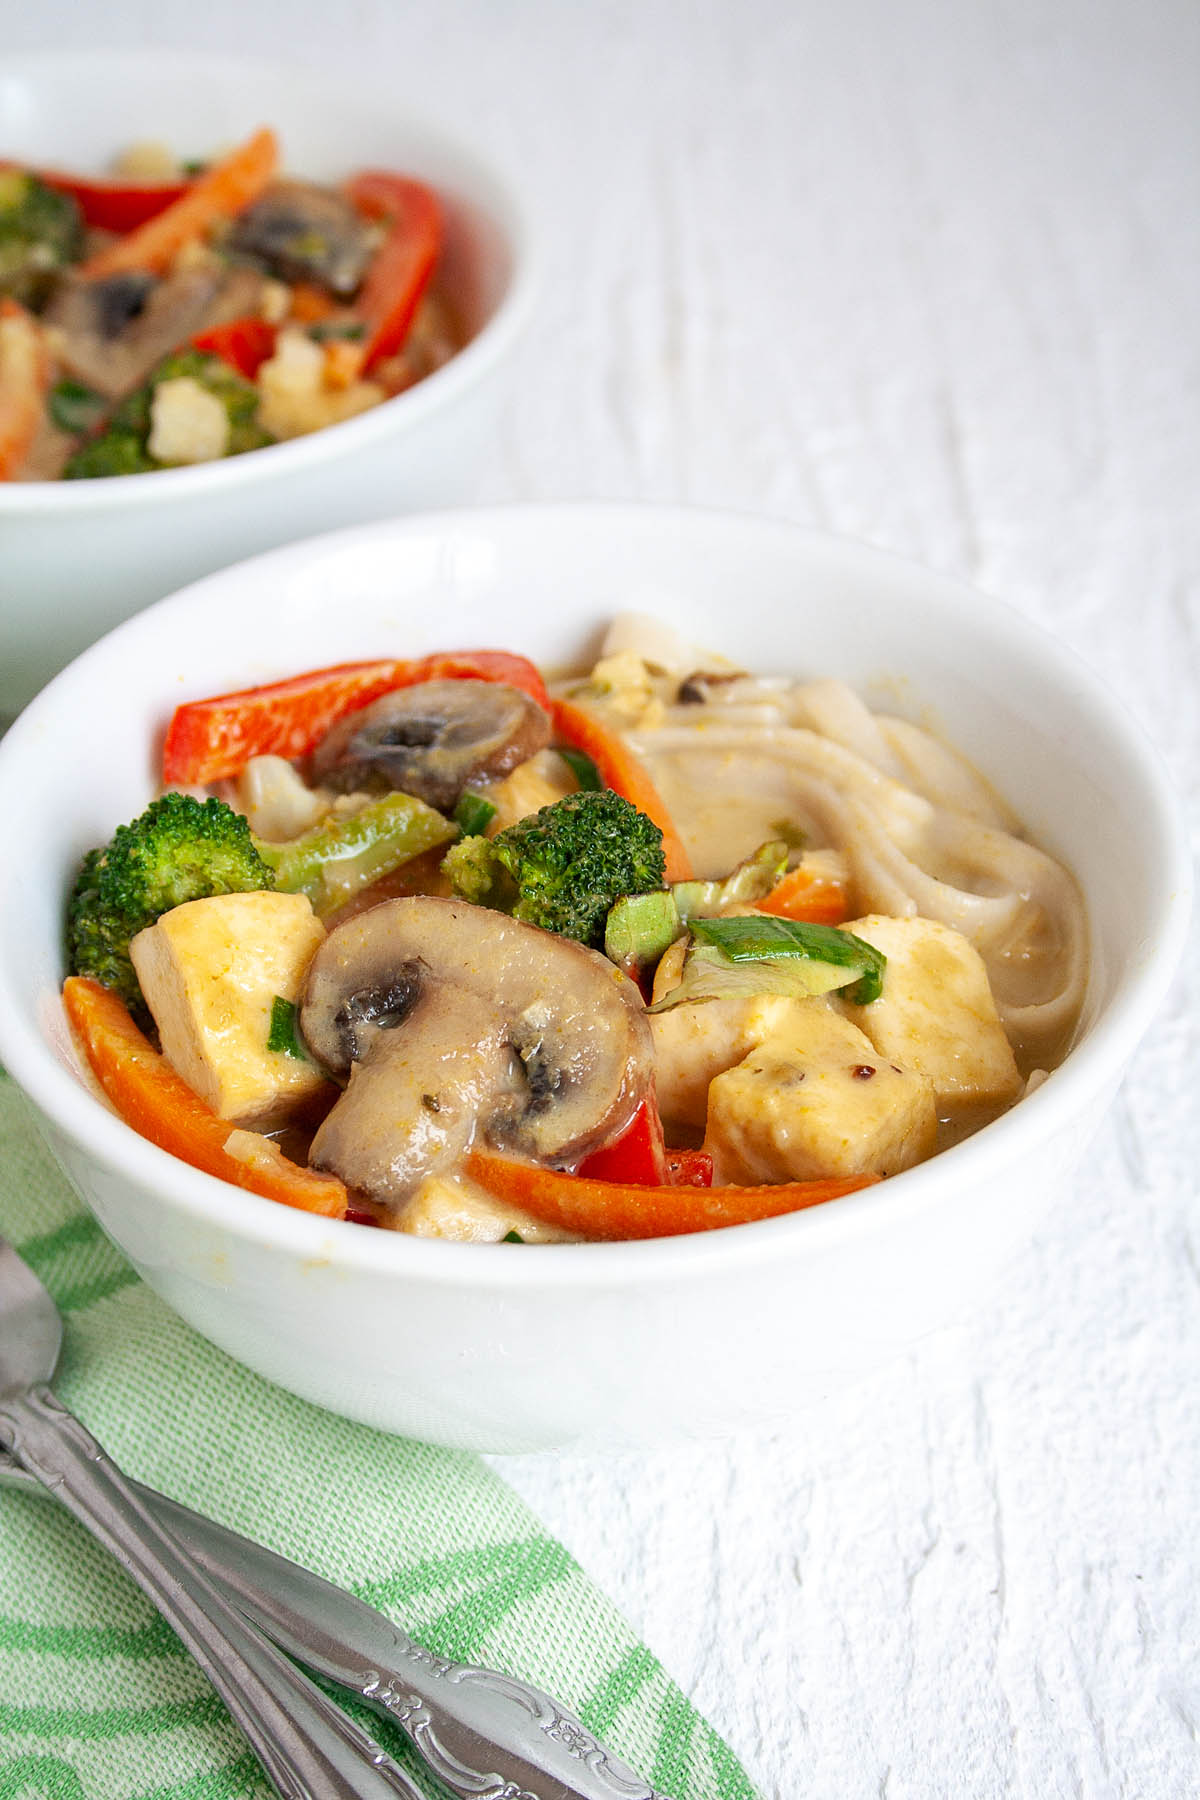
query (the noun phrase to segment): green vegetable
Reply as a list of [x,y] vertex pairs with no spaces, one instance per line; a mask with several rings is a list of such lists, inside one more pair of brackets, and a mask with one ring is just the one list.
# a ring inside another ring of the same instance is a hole
[[322,342],[333,340],[358,341],[366,336],[366,325],[362,320],[335,320],[318,321],[308,328],[308,335],[313,341]]
[[329,913],[347,902],[363,888],[423,852],[451,839],[456,827],[441,814],[418,799],[402,793],[391,793],[351,814],[327,818],[297,838],[280,844],[254,839],[257,851],[274,872],[277,886],[283,891],[306,893],[319,915]]
[[752,903],[767,896],[787,872],[788,845],[779,839],[762,845],[722,880],[690,881],[674,884],[672,891],[681,917],[685,922],[694,917],[719,912],[729,905]]
[[492,839],[469,836],[451,849],[442,866],[458,896],[511,913],[515,918],[594,946],[602,944],[607,913],[620,897],[662,888],[664,865],[661,830],[644,814],[611,789],[571,794],[507,828]]
[[80,257],[83,245],[83,226],[79,207],[70,196],[56,192],[28,172],[17,169],[0,169],[0,291],[28,306],[37,307],[44,301],[57,271]]
[[730,905],[752,903],[769,895],[787,870],[788,848],[781,840],[765,843],[722,880],[692,880],[676,883],[665,892],[624,897],[614,905],[606,921],[604,949],[612,961],[636,978],[653,966],[692,918],[721,914]]
[[654,966],[665,951],[680,936],[683,926],[672,890],[658,890],[652,892],[621,897],[610,910],[605,925],[604,948],[606,955],[625,972],[636,978]]
[[113,414],[105,430],[74,453],[65,466],[64,478],[93,478],[143,472],[168,466],[154,459],[147,448],[151,430],[151,411],[155,390],[164,381],[190,377],[223,404],[230,424],[228,455],[236,455],[271,444],[275,441],[257,422],[258,390],[220,357],[202,351],[188,350],[170,356],[157,366],[144,385],[125,398]]
[[770,962],[782,959],[817,969],[828,969],[840,977],[810,991],[822,991],[856,982],[846,997],[856,1004],[868,1004],[879,997],[886,963],[883,953],[867,942],[836,927],[769,916],[738,916],[714,919],[698,918],[692,922],[693,936],[716,948],[733,964]]
[[110,422],[106,432],[86,443],[73,453],[64,466],[63,479],[110,477],[148,472],[161,466],[149,456],[145,448],[145,438],[135,430]]
[[465,835],[481,835],[497,812],[496,806],[482,796],[468,790],[463,792],[455,808],[454,821]]
[[771,828],[775,838],[783,842],[789,850],[796,851],[804,849],[808,840],[808,834],[793,821],[785,817],[772,822]]
[[308,1054],[298,1034],[297,1025],[297,1009],[294,1003],[281,996],[274,996],[272,1005],[267,1043],[268,1051],[287,1055],[299,1060],[308,1060]]
[[72,434],[78,434],[93,429],[105,412],[108,403],[103,397],[83,384],[70,378],[62,378],[50,389],[47,402],[49,414],[53,422],[59,429]]
[[514,1243],[523,1244],[525,1241],[518,1232],[510,1229],[500,1241],[504,1243]]
[[568,766],[574,775],[580,790],[589,792],[600,791],[604,786],[594,760],[585,752],[572,747],[559,745],[555,751]]
[[145,1008],[129,953],[130,939],[176,905],[209,895],[274,888],[274,874],[257,852],[246,819],[217,799],[200,800],[171,791],[152,803],[139,818],[118,828],[109,844],[86,855],[68,904],[67,944],[70,972],[93,977],[117,992],[136,1013],[145,1018]]

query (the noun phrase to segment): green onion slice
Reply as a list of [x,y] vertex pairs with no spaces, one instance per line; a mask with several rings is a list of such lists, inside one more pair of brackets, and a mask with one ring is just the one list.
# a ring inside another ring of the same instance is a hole
[[852,934],[835,927],[768,916],[737,916],[718,918],[695,918],[690,921],[693,935],[716,948],[734,964],[792,958],[800,958],[850,972],[858,978],[845,996],[854,1004],[868,1004],[879,997],[887,959],[878,949]]
[[70,378],[62,378],[50,391],[47,402],[49,414],[54,424],[66,433],[77,434],[89,431],[99,422],[109,405],[102,396],[78,381]]
[[556,753],[567,763],[575,777],[581,791],[601,791],[603,784],[593,759],[584,752],[569,746],[555,745]]
[[284,1054],[300,1060],[308,1060],[308,1054],[299,1037],[297,1026],[297,1009],[294,1003],[281,996],[275,996],[272,1002],[267,1047],[269,1051]]

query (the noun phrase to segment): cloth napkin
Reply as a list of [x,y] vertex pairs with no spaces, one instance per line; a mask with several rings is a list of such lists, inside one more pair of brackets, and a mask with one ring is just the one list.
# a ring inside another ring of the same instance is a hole
[[[323,1574],[383,1611],[434,1652],[511,1671],[555,1693],[656,1788],[678,1800],[754,1800],[754,1791],[730,1752],[613,1608],[510,1489],[477,1457],[401,1439],[333,1416],[252,1375],[191,1330],[141,1282],[84,1210],[41,1141],[22,1095],[0,1073],[0,1227],[54,1295],[65,1317],[65,1343],[55,1388],[129,1473]],[[259,1800],[271,1793],[243,1739],[184,1650],[141,1594],[71,1517],[49,1500],[0,1489],[0,1800]],[[359,1707],[357,1715],[434,1800],[445,1796],[388,1721]]]

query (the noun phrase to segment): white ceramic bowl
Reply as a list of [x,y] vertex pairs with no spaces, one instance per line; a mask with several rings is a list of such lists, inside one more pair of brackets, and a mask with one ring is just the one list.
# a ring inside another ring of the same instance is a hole
[[[135,617],[80,658],[35,700],[0,746],[0,815],[21,856],[9,858],[0,905],[0,1057],[42,1111],[50,1141],[96,1216],[156,1290],[207,1336],[268,1377],[332,1409],[418,1437],[489,1450],[638,1443],[780,1421],[807,1395],[881,1361],[961,1311],[1069,1177],[1176,965],[1187,917],[1189,866],[1181,827],[1157,760],[1114,701],[1070,654],[1013,612],[956,583],[865,549],[772,523],[722,514],[629,507],[537,507],[450,513],[367,526],[282,550],[206,579]],[[679,1240],[517,1249],[419,1240],[307,1217],[223,1184],[170,1158],[127,1128],[83,1087],[60,1007],[62,908],[80,856],[148,801],[162,729],[176,702],[345,659],[502,643],[556,666],[584,663],[613,610],[632,606],[652,611],[757,669],[834,674],[942,729],[1004,792],[1037,839],[1075,869],[1087,898],[1094,946],[1081,1041],[1039,1091],[969,1141],[869,1191],[787,1218]]]
[[472,337],[465,348],[434,376],[366,414],[300,439],[218,463],[108,480],[0,484],[0,721],[16,712],[52,674],[114,624],[186,581],[303,533],[469,498],[491,450],[510,383],[513,344],[528,316],[535,279],[532,238],[518,192],[492,165],[468,147],[413,118],[379,87],[356,88],[276,67],[154,50],[7,56],[0,62],[0,156],[84,171],[102,171],[117,151],[134,140],[160,140],[191,154],[236,141],[261,122],[279,130],[286,167],[300,175],[333,180],[366,166],[392,167],[427,179],[444,198],[448,227],[442,279]]

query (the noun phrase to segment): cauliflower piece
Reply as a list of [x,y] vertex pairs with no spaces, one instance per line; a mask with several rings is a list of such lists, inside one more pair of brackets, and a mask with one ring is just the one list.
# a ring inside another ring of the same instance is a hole
[[279,333],[274,355],[260,366],[257,379],[260,392],[259,420],[265,430],[279,440],[308,434],[367,410],[388,398],[384,389],[372,380],[358,380],[341,387],[331,387],[326,381],[326,360],[323,348],[302,331],[285,329]]
[[148,454],[160,463],[180,465],[201,463],[222,458],[228,453],[230,438],[230,419],[224,402],[189,375],[160,381],[155,388],[150,410],[151,427],[147,443]]
[[291,290],[287,283],[271,278],[263,278],[259,292],[259,316],[268,323],[278,325],[288,316],[291,304]]
[[330,810],[331,798],[327,792],[311,789],[289,761],[276,755],[261,755],[250,758],[235,780],[236,809],[245,815],[252,830],[259,838],[274,842],[284,842],[299,836],[315,824]]
[[624,727],[651,729],[661,725],[665,718],[665,704],[648,663],[631,648],[603,656],[594,666],[588,679],[588,692],[602,697],[604,708]]
[[881,950],[888,959],[882,995],[865,1007],[840,1001],[845,1016],[866,1033],[878,1055],[918,1071],[932,1080],[943,1117],[980,1107],[1003,1108],[1018,1099],[1022,1078],[998,1015],[983,958],[962,934],[939,922],[918,917],[899,918],[870,914],[845,928]]
[[297,1002],[307,968],[325,933],[306,896],[261,890],[210,896],[176,906],[132,939],[129,952],[168,1060],[193,1090],[220,1116],[240,1126],[269,1127],[284,1121],[325,1085],[325,1076],[314,1063],[267,1047],[274,998]]
[[753,1050],[739,1065],[715,1077],[709,1088],[705,1149],[713,1155],[714,1184],[750,1184],[895,1173],[924,1159],[936,1149],[937,1117],[933,1084],[924,1076],[880,1058],[867,1037],[824,1000],[797,1001],[786,1030]]
[[112,165],[114,176],[129,182],[155,183],[178,181],[182,175],[181,166],[175,154],[164,142],[157,140],[139,140],[123,149]]
[[470,1242],[501,1242],[513,1231],[526,1243],[542,1243],[579,1241],[574,1235],[539,1220],[519,1208],[500,1201],[465,1176],[428,1175],[408,1202],[385,1222],[388,1228],[414,1235]]

